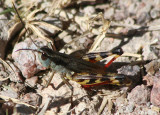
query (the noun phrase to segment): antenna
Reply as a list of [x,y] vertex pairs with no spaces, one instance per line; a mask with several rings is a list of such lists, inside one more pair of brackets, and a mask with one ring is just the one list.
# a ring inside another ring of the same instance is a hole
[[[18,12],[16,7],[15,6],[14,1],[12,0],[12,4],[14,9],[17,14],[17,15],[21,22],[24,27],[24,28],[29,35],[29,32],[27,28],[26,29],[25,24],[21,18]],[[34,43],[34,42],[31,36],[30,38],[31,40],[35,46],[39,49],[40,49],[40,47]]]
[[34,51],[39,53],[43,53],[42,52],[35,49],[19,49],[14,52],[17,52],[23,50],[29,50]]

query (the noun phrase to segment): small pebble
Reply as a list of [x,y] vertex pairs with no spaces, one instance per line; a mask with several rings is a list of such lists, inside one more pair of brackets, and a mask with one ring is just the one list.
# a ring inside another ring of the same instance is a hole
[[28,86],[33,87],[35,86],[38,80],[38,78],[39,77],[36,76],[26,79],[26,82]]
[[91,6],[88,6],[84,8],[84,12],[86,16],[87,14],[89,16],[95,13],[95,7]]
[[131,102],[126,108],[126,112],[125,110],[126,113],[130,113],[134,111],[135,105],[135,104]]

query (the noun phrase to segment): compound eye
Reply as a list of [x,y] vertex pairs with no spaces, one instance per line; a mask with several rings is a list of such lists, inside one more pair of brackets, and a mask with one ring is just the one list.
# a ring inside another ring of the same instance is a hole
[[41,58],[43,60],[47,60],[48,57],[47,56],[45,53],[42,53]]

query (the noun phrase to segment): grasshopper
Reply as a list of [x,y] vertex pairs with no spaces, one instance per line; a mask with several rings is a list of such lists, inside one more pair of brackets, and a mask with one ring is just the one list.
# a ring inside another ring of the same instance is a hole
[[[81,59],[78,58],[74,56],[54,51],[46,46],[43,47],[42,46],[39,50],[33,49],[20,49],[16,51],[25,50],[31,50],[37,52],[39,60],[44,67],[52,69],[53,72],[57,72],[62,75],[60,75],[64,83],[70,88],[71,92],[71,107],[73,107],[73,88],[71,84],[69,83],[67,79],[72,80],[78,83],[84,88],[88,88],[96,86],[108,84],[115,85],[129,85],[131,84],[131,80],[129,79],[124,75],[118,74],[114,74],[106,71],[106,68],[117,58],[121,55],[123,54],[123,52],[121,48],[116,49],[112,51],[95,53],[90,53],[86,55]],[[100,60],[114,54],[116,55],[103,67],[103,66],[96,63],[97,62]],[[50,82],[52,78],[50,76],[50,79],[48,83],[50,83]]]
[[[106,68],[117,58],[121,55],[123,54],[123,52],[121,48],[118,48],[112,51],[95,53],[90,53],[86,55],[81,59],[78,58],[67,54],[56,52],[58,51],[54,51],[46,46],[43,47],[42,46],[39,50],[31,49],[20,49],[16,51],[23,50],[31,50],[37,52],[39,60],[43,66],[47,68],[51,68],[54,72],[58,72],[63,80],[69,87],[72,91],[73,89],[73,88],[67,80],[67,79],[75,81],[81,85],[85,88],[101,85],[107,84],[116,85],[127,84],[125,85],[130,84],[130,80],[124,75],[111,73],[106,71]],[[115,55],[103,68],[103,66],[96,63],[97,62],[102,59],[115,54]]]

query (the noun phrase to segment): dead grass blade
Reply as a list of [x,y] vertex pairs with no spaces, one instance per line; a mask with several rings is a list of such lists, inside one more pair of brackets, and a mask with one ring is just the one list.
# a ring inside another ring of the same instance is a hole
[[41,30],[37,28],[39,27],[35,27],[34,25],[28,24],[30,25],[27,25],[33,32],[41,38],[47,41],[48,42],[52,43],[52,41],[48,38],[43,35],[40,31]]
[[5,66],[10,69],[11,69],[14,74],[15,78],[17,77],[15,72],[11,66],[6,62],[2,59],[0,57],[0,62],[1,60],[4,65]]
[[53,30],[62,31],[62,29],[56,26],[49,24],[45,22],[41,22],[43,21],[39,22],[32,22],[31,24],[44,26],[45,27],[53,29]]
[[29,107],[33,107],[31,108],[36,109],[37,107],[31,105],[23,102],[20,100],[6,96],[2,95],[0,95],[0,99],[1,98],[6,101],[9,101],[10,100],[14,102],[15,103],[25,105]]
[[23,29],[23,24],[20,22],[18,22],[15,24],[9,29],[8,34],[8,38],[9,40],[13,38],[11,37],[15,37],[17,34],[18,33]]
[[52,97],[49,96],[47,102],[45,102],[45,104],[42,109],[38,114],[39,115],[44,115],[47,110],[48,107],[52,100]]
[[37,9],[33,11],[29,14],[28,15],[26,18],[26,20],[31,20],[29,21],[34,20],[35,20],[35,14],[42,10],[43,9]]
[[4,78],[3,79],[1,75],[0,77],[0,81],[2,82],[7,80],[8,79],[10,78],[8,77]]
[[105,37],[108,29],[110,26],[110,21],[104,20],[104,23],[100,31],[100,33],[96,38],[89,51],[90,52],[92,52],[96,50],[96,49]]

